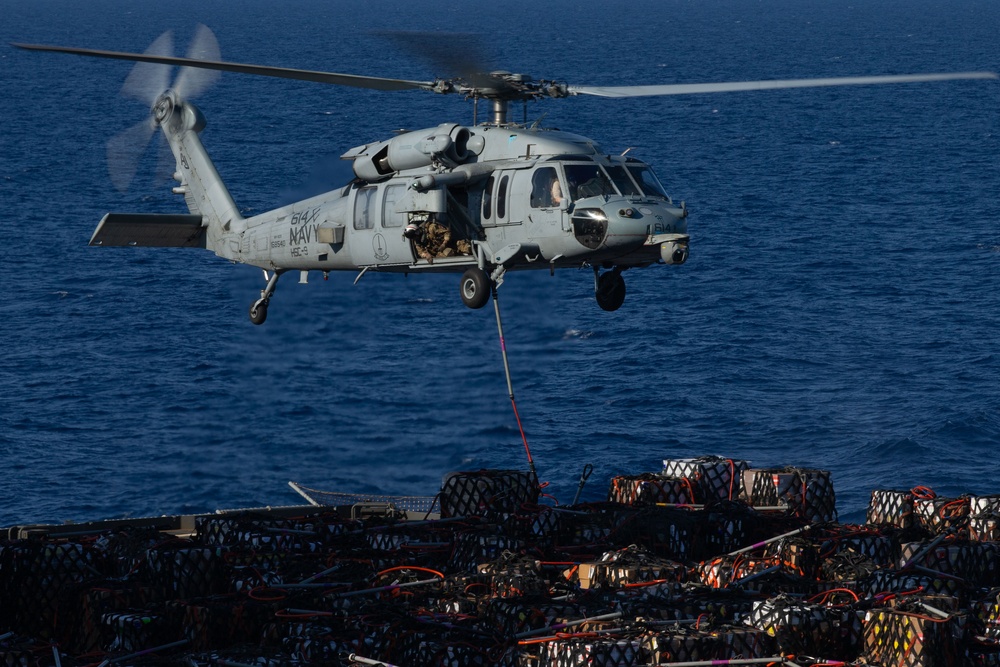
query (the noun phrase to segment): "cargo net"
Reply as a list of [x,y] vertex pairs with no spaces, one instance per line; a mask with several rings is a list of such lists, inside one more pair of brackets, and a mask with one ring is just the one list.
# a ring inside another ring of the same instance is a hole
[[875,525],[888,525],[903,529],[920,528],[932,534],[953,533],[967,533],[971,524],[970,517],[980,515],[988,520],[976,526],[985,532],[991,530],[989,518],[998,516],[995,501],[985,500],[973,506],[970,497],[947,498],[939,496],[929,487],[918,486],[908,491],[890,490],[873,490],[867,513],[867,523]]
[[554,639],[547,638],[521,641],[523,649],[536,649],[540,664],[550,667],[577,667],[581,665],[596,667],[619,667],[626,665],[649,664],[641,662],[644,652],[640,641],[636,639],[608,639],[593,636],[589,637],[573,637]]
[[737,500],[741,495],[742,472],[750,468],[749,462],[714,456],[703,456],[701,457],[675,460],[667,459],[663,461],[662,475],[666,477],[675,477],[691,479],[693,483],[697,502],[707,504],[721,500]]
[[748,537],[757,533],[759,520],[756,512],[745,504],[733,501],[721,501],[706,508],[705,513],[695,521],[699,532],[694,542],[692,555],[694,560],[703,560],[734,551],[748,544]]
[[566,600],[557,600],[546,594],[537,594],[515,597],[490,597],[485,600],[480,616],[487,629],[505,636],[514,636],[537,633],[553,626],[571,622],[587,616],[584,609],[577,603]]
[[922,573],[947,576],[960,579],[964,582],[979,587],[993,587],[1000,584],[1000,544],[961,540],[946,540],[941,542],[919,542],[902,544],[898,567],[911,566]]
[[186,541],[177,540],[164,543],[148,550],[145,570],[157,596],[163,599],[180,598],[184,599],[207,596],[226,592],[228,583],[222,555],[216,550],[206,546],[198,546]]
[[1000,651],[1000,599],[998,595],[999,591],[993,591],[988,599],[974,601],[970,606],[971,615],[970,619],[974,624],[974,631],[984,643],[992,644],[996,649]]
[[920,592],[927,594],[942,595],[963,598],[967,595],[968,586],[965,582],[950,575],[928,573],[924,574],[910,571],[896,571],[888,569],[881,569],[875,571],[870,577],[857,582],[853,588],[861,597],[875,597],[879,599],[901,597]]
[[777,655],[776,640],[768,632],[756,628],[733,626],[724,626],[713,632],[722,639],[722,649],[719,658],[725,660],[740,659],[757,659]]
[[551,590],[550,582],[541,574],[539,562],[533,558],[518,556],[515,552],[505,551],[492,561],[478,566],[479,580],[483,591],[494,597],[519,597],[529,595],[543,596]]
[[[220,651],[207,651],[189,654],[185,658],[185,662],[176,664],[181,664],[185,667],[217,667],[243,665],[251,665],[255,667],[299,667],[303,664],[300,660],[292,658],[276,649],[267,649],[251,647]],[[168,661],[158,661],[155,657],[144,663],[129,663],[147,665],[172,664]]]
[[[460,623],[449,623],[444,619],[438,621],[426,614],[416,617],[391,612],[388,608],[373,605],[365,609],[366,614],[356,621],[353,616],[345,620],[350,624],[356,624],[361,633],[355,632],[354,644],[359,645],[356,653],[370,660],[361,664],[375,665],[383,664],[407,667],[421,665],[467,665],[473,666],[497,664],[492,656],[497,656],[495,643],[486,635],[466,632]],[[331,663],[318,663],[325,665],[355,664],[337,662]]]
[[667,507],[647,507],[627,516],[616,527],[609,537],[617,542],[640,546],[659,556],[679,560],[692,560],[696,542],[700,532],[699,517],[692,512],[682,509]]
[[536,476],[530,472],[511,470],[479,470],[481,471],[451,473],[445,477],[439,496],[442,517],[453,517],[476,516],[495,517],[499,515],[514,514],[536,505],[539,497],[539,486]]
[[650,473],[644,473],[639,475],[629,476],[617,476],[612,478],[609,490],[608,501],[631,505],[649,505],[654,504],[677,505],[687,505],[695,502],[695,496],[694,489],[689,479],[685,477],[671,477]]
[[376,504],[410,512],[427,514],[432,511],[437,498],[433,496],[396,496],[372,494],[323,491],[295,484],[295,488],[305,495],[309,499],[320,505],[334,507]]
[[516,553],[522,550],[525,544],[518,539],[499,534],[494,530],[486,528],[465,530],[455,535],[451,552],[448,562],[450,570],[454,572],[475,572],[479,566],[489,563],[508,553]]
[[1000,541],[1000,515],[996,514],[982,515],[970,517],[968,528],[969,537],[974,540],[984,542],[995,542]]
[[[194,532],[186,537],[125,524],[84,536],[0,540],[0,637],[0,665],[48,666],[53,643],[64,653],[63,665],[130,664],[347,666],[350,652],[384,664],[519,667],[584,664],[634,666],[675,662],[772,658],[795,649],[794,664],[1000,665],[1000,543],[967,539],[959,525],[935,536],[915,523],[912,489],[896,497],[910,500],[911,527],[817,523],[804,530],[806,518],[723,499],[698,507],[629,506],[614,502],[583,503],[569,508],[532,505],[539,491],[525,472],[485,471],[454,476],[445,483],[452,511],[479,512],[478,516],[409,521],[382,511],[354,519],[327,507],[305,508],[292,517],[285,511],[230,512],[195,517]],[[969,516],[1000,512],[995,499],[969,499]],[[901,504],[885,514],[898,517]]]
[[540,505],[533,508],[527,507],[517,514],[506,516],[502,528],[504,534],[520,539],[529,540],[540,546],[546,546],[554,540],[562,524],[561,515],[564,509],[547,505]]
[[878,564],[869,557],[865,555],[852,550],[847,550],[830,555],[825,558],[820,565],[819,576],[821,580],[837,583],[851,583],[867,578],[879,568]]
[[1000,541],[1000,496],[970,496],[970,505],[968,531],[970,539],[981,541]]
[[755,603],[746,623],[774,637],[781,652],[787,654],[806,654],[841,660],[849,660],[857,657],[856,638],[860,636],[860,623],[855,614],[814,602],[791,598],[783,594]]
[[167,635],[162,616],[155,614],[127,612],[129,613],[111,613],[103,615],[101,619],[105,647],[109,652],[128,653],[143,651],[154,647],[167,641]]
[[172,600],[167,602],[163,614],[164,623],[176,633],[176,628],[183,628],[184,639],[188,641],[187,648],[194,651],[205,651],[220,647],[238,646],[248,637],[258,637],[262,635],[264,627],[274,619],[275,608],[267,602],[248,599],[234,599],[229,596],[214,596],[195,600]]
[[763,575],[776,571],[779,567],[772,559],[748,557],[740,555],[725,555],[698,563],[694,574],[704,584],[715,589],[723,589],[752,581]]
[[724,644],[722,638],[713,633],[693,628],[677,628],[657,633],[645,638],[644,643],[652,662],[647,664],[656,664],[678,662],[714,661],[723,649]]
[[[698,582],[690,581],[679,585],[679,591],[675,591],[673,597],[669,598],[662,596],[658,601],[661,607],[669,609],[669,616],[659,615],[660,618],[703,619],[707,624],[722,623],[732,624],[739,623],[751,612],[753,603],[760,600],[759,593],[737,589],[717,589]],[[649,588],[636,589],[645,593]]]
[[954,498],[948,498],[937,496],[932,490],[928,489],[915,496],[914,503],[914,514],[919,525],[932,534],[939,534],[947,532],[956,532],[967,527],[970,507],[968,497]]
[[626,507],[616,503],[592,503],[585,506],[583,511],[569,511],[560,513],[558,528],[552,536],[553,549],[560,550],[577,551],[591,548],[604,550],[603,546],[608,544],[621,529],[622,525],[631,521],[642,511],[636,508]]
[[781,567],[785,570],[802,577],[817,579],[821,561],[820,546],[814,542],[807,539],[793,537],[777,541],[767,546],[764,551],[764,559]]
[[7,575],[0,587],[0,629],[9,624],[46,638],[60,635],[79,601],[77,592],[83,583],[93,578],[95,569],[103,564],[102,553],[88,545],[76,543],[51,544],[36,542],[24,542],[14,545],[0,546],[0,571]]
[[790,467],[777,469],[751,469],[744,472],[744,489],[748,491],[748,500],[752,506],[763,508],[785,508],[791,515],[813,522],[829,522],[837,520],[836,502],[834,489],[829,471],[795,468]]
[[30,645],[24,648],[0,645],[0,664],[9,667],[26,667],[38,665],[35,647]]
[[256,552],[314,551],[322,546],[335,542],[343,547],[345,534],[355,532],[365,524],[358,520],[341,518],[334,510],[327,513],[305,517],[275,518],[252,512],[230,513],[197,517],[194,523],[199,541],[211,546],[242,547],[252,548]]
[[640,586],[655,583],[680,582],[686,580],[686,567],[681,563],[661,558],[633,545],[620,550],[605,552],[597,562],[577,564],[564,571],[566,579],[583,589],[616,588]]
[[902,667],[947,667],[965,664],[959,649],[959,640],[963,633],[961,619],[950,615],[943,617],[922,612],[914,613],[893,609],[870,610],[866,616],[864,632],[864,658],[877,663]]
[[913,495],[910,491],[892,490],[873,490],[866,517],[866,523],[877,526],[886,525],[904,529],[912,527],[914,523],[913,508]]
[[821,549],[825,557],[846,555],[849,559],[855,555],[869,560],[877,567],[884,567],[894,564],[897,553],[898,540],[893,538],[904,534],[887,526],[875,527],[868,525],[836,524],[810,534],[822,538]]

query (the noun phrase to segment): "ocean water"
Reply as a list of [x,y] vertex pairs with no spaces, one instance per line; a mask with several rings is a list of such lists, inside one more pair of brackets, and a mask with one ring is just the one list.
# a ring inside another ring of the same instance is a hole
[[[493,312],[462,307],[455,276],[334,275],[302,285],[285,276],[262,328],[251,325],[245,311],[264,283],[259,271],[192,250],[88,248],[89,235],[106,211],[184,212],[165,179],[156,145],[144,155],[137,179],[125,194],[112,188],[104,156],[107,140],[144,117],[143,106],[118,96],[128,63],[18,51],[12,40],[142,52],[163,30],[174,29],[180,54],[199,21],[216,31],[226,60],[398,78],[428,79],[441,72],[381,34],[387,31],[432,31],[443,51],[465,55],[471,32],[488,66],[581,84],[616,85],[1000,69],[1000,3],[986,0],[645,0],[621,4],[573,1],[485,3],[422,0],[246,2],[0,1],[0,214],[0,462],[0,525],[140,516],[302,502],[286,482],[330,490],[433,496],[448,471],[527,466],[507,392]],[[749,460],[755,467],[792,465],[832,470],[842,520],[861,520],[871,489],[928,485],[943,495],[1000,493],[1000,228],[1000,81],[957,82],[612,100],[577,98],[529,105],[527,118],[596,138],[609,153],[627,150],[653,164],[672,195],[690,208],[691,256],[686,265],[627,271],[628,300],[611,314],[596,307],[589,270],[509,275],[499,293],[518,409],[549,502],[571,502],[584,464],[595,465],[582,499],[602,499],[614,474],[657,471],[663,459],[714,453]],[[202,138],[241,209],[256,213],[343,182],[349,171],[336,157],[353,146],[389,137],[393,130],[472,121],[469,102],[417,92],[385,93],[227,74],[197,101],[209,122]]]

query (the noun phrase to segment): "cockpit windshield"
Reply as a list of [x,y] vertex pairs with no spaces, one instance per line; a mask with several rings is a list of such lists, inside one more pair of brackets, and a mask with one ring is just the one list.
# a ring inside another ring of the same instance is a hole
[[608,177],[597,164],[569,164],[564,167],[571,200],[575,201],[579,199],[597,196],[615,196],[617,192]]
[[640,195],[642,194],[628,175],[624,167],[620,165],[609,165],[606,169],[620,193],[625,196]]
[[646,196],[670,199],[650,167],[643,164],[630,164],[627,168]]

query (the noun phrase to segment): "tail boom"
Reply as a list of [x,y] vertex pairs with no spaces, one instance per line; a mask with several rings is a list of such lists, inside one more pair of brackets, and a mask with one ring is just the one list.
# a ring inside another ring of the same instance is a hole
[[227,244],[223,243],[223,237],[232,233],[242,231],[244,224],[238,209],[199,138],[199,133],[205,128],[205,120],[200,111],[191,103],[180,99],[173,91],[167,91],[158,99],[153,108],[154,117],[168,142],[176,162],[175,180],[180,184],[173,191],[184,196],[191,215],[201,215],[206,233],[206,247],[223,256],[228,256]]

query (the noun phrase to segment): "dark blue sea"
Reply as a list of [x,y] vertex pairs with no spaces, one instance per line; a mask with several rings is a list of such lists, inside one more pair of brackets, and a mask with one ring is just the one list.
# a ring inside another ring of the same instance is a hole
[[[459,300],[456,276],[333,275],[301,285],[285,276],[262,328],[250,324],[246,310],[264,284],[259,271],[196,250],[88,248],[87,241],[106,211],[187,212],[163,175],[156,144],[145,155],[132,188],[122,195],[111,185],[104,155],[108,139],[145,117],[143,106],[118,95],[130,64],[16,50],[7,43],[21,41],[140,52],[170,28],[182,55],[199,21],[216,31],[226,60],[426,81],[443,72],[384,36],[386,31],[431,31],[437,46],[461,52],[474,38],[489,66],[577,84],[624,85],[1000,69],[1000,4],[993,0],[669,0],[470,3],[447,0],[134,1],[0,0],[0,463],[0,525],[156,515],[303,502],[286,482],[337,491],[433,496],[448,471],[528,467],[508,395],[493,311],[468,311]],[[690,208],[691,256],[686,265],[627,271],[628,300],[613,314],[596,307],[589,270],[515,273],[499,289],[517,405],[549,502],[571,503],[584,464],[595,466],[581,499],[602,499],[614,474],[658,471],[663,459],[713,454],[749,460],[756,467],[788,465],[832,470],[841,520],[861,520],[872,489],[927,485],[942,495],[1000,493],[1000,81],[953,82],[610,100],[580,97],[529,105],[527,119],[598,139],[609,153],[626,150],[653,164],[672,195]],[[346,182],[349,170],[337,157],[354,146],[447,121],[471,123],[471,103],[415,91],[389,93],[228,74],[197,101],[209,122],[202,138],[240,208],[249,215]]]

